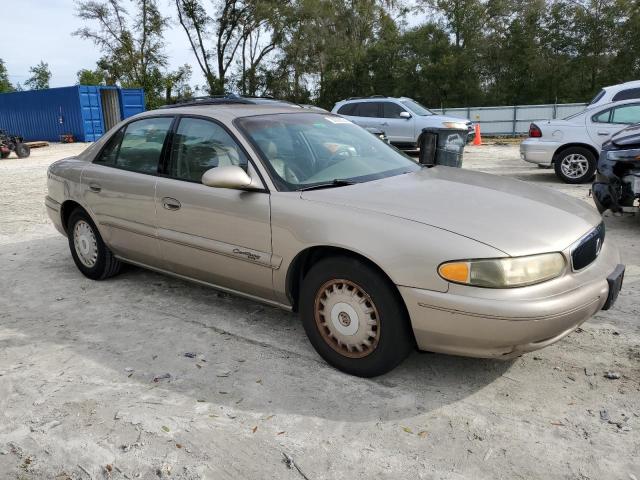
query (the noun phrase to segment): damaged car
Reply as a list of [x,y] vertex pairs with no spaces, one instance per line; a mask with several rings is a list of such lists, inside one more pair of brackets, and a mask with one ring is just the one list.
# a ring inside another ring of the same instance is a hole
[[610,209],[614,214],[629,213],[634,213],[639,209],[640,189],[640,123],[623,129],[616,134],[604,145],[598,161],[597,174],[592,189],[594,201],[600,213]]
[[625,271],[614,243],[607,238],[600,214],[582,201],[543,188],[497,176],[444,166],[424,167],[349,120],[327,112],[303,110],[296,106],[252,103],[244,99],[213,99],[143,113],[126,119],[76,157],[61,160],[49,166],[46,208],[55,228],[68,238],[71,257],[82,274],[96,281],[114,277],[124,262],[175,276],[298,313],[310,342],[321,357],[340,370],[367,378],[394,369],[413,349],[477,357],[512,358],[557,342],[595,314],[614,305]]

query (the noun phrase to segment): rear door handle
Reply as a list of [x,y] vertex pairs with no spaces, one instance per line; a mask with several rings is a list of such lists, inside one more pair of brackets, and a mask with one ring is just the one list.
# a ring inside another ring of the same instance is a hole
[[175,211],[175,210],[179,210],[181,207],[181,203],[176,199],[169,197],[163,197],[162,200],[163,207],[168,210]]
[[99,184],[95,183],[90,183],[89,185],[89,189],[93,192],[98,193],[101,191],[101,187]]
[[609,135],[609,132],[607,131],[598,131],[597,134],[600,135]]
[[383,126],[387,126],[389,125],[388,122],[384,122],[379,125]]

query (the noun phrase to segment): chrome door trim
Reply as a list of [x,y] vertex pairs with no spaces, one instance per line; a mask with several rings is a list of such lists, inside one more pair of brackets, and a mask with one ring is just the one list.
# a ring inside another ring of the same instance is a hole
[[160,228],[158,231],[158,238],[159,240],[196,249],[207,252],[221,255],[259,265],[275,270],[280,268],[282,261],[282,257],[270,253],[252,249],[239,245],[231,244],[186,233],[167,229]]
[[247,299],[252,300],[272,306],[288,311],[292,311],[293,309],[292,305],[278,302],[261,297],[249,294],[236,290],[231,289],[212,283],[200,280],[159,268],[155,267],[139,262],[133,261],[121,256],[116,256],[119,260],[139,267],[144,268],[163,274],[212,288]]

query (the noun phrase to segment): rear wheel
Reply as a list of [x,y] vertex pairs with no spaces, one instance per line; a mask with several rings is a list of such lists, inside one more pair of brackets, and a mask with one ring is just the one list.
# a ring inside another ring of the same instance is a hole
[[559,153],[554,162],[554,168],[557,176],[566,183],[574,184],[585,183],[591,180],[595,173],[596,167],[596,157],[591,151],[583,147],[571,147]]
[[405,307],[394,285],[372,266],[350,257],[332,257],[321,261],[314,265],[303,280],[300,305],[301,318],[310,342],[327,363],[347,373],[363,377],[372,377],[388,372],[400,363],[414,347],[413,336]]
[[78,269],[87,277],[96,280],[100,280],[108,278],[115,275],[120,271],[121,263],[113,254],[104,243],[95,225],[86,212],[81,209],[76,209],[71,213],[68,224],[67,231],[70,250],[75,263]]
[[30,153],[30,147],[27,145],[23,143],[17,143],[15,147],[15,149],[16,155],[20,158],[24,158],[29,157]]

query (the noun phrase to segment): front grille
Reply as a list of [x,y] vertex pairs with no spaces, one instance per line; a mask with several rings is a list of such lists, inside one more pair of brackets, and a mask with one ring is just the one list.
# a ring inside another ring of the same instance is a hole
[[581,270],[591,264],[598,256],[604,243],[605,235],[605,228],[604,223],[601,223],[577,242],[575,246],[571,251],[572,268],[575,271]]

